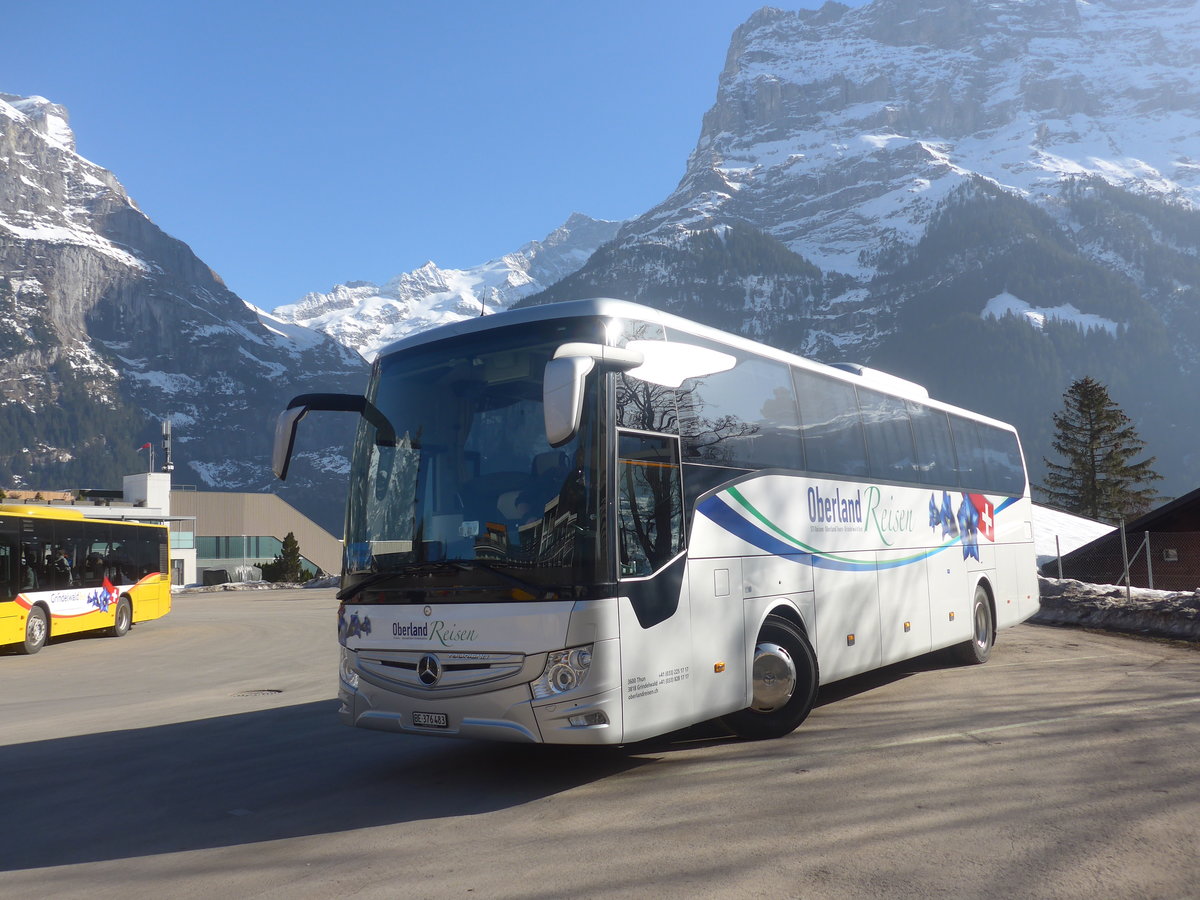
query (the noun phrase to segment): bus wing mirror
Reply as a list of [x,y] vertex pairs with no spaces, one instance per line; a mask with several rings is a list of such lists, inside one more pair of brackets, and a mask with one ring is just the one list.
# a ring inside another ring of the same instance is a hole
[[643,364],[645,356],[637,351],[597,344],[569,343],[559,347],[545,369],[543,384],[543,404],[546,435],[550,447],[559,447],[571,440],[578,432],[581,423],[585,381],[588,374],[595,368],[625,371]]
[[294,397],[277,419],[272,456],[272,467],[279,480],[285,480],[289,469],[299,422],[311,411],[357,412],[376,427],[376,444],[384,446],[396,446],[396,437],[394,429],[382,412],[363,396],[346,394],[306,394]]
[[272,468],[277,478],[284,481],[287,475],[293,450],[299,422],[308,411],[308,407],[289,407],[278,416],[275,428],[275,434],[272,455]]
[[578,432],[581,420],[585,379],[595,366],[594,359],[581,357],[570,357],[550,360],[546,365],[543,384],[544,417],[547,440],[551,447],[558,447],[570,441]]

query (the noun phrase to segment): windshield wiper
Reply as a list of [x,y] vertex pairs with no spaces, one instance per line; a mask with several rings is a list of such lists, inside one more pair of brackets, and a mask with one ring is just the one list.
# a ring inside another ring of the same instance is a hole
[[470,571],[474,569],[481,569],[522,590],[535,596],[542,595],[544,600],[559,600],[559,593],[509,573],[498,567],[482,560],[461,560],[453,562],[461,571]]
[[369,574],[360,581],[338,592],[337,597],[340,601],[347,601],[367,588],[395,578],[413,574],[421,575],[444,574],[457,570],[458,566],[451,562],[421,562],[405,564],[383,571],[379,571]]
[[560,598],[559,592],[512,574],[497,566],[483,560],[446,560],[434,562],[418,562],[403,564],[385,571],[371,573],[355,584],[340,591],[336,598],[346,602],[368,588],[395,578],[412,575],[431,575],[482,570],[527,593],[546,600],[556,600]]

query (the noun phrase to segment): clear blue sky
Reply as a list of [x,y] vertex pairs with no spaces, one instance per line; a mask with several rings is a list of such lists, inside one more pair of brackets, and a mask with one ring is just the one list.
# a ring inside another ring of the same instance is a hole
[[[447,267],[473,266],[545,235],[574,211],[612,220],[639,215],[675,187],[714,96],[732,31],[763,3],[758,0],[495,0],[408,2],[174,2],[170,0],[23,0],[3,12],[4,50],[0,57],[0,92],[42,96],[68,107],[80,154],[115,173],[144,212],[166,231],[184,241],[244,299],[267,310],[350,279],[380,281],[430,260]],[[784,8],[815,8],[820,0],[792,0]]]

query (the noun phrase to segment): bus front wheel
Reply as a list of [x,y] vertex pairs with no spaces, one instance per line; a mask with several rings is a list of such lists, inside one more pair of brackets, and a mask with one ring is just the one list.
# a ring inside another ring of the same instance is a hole
[[36,653],[45,645],[49,633],[48,620],[45,610],[39,606],[32,606],[29,612],[25,628],[25,637],[22,643],[18,645],[19,652],[28,655]]
[[764,622],[756,643],[752,668],[752,684],[753,690],[751,706],[723,718],[722,722],[740,737],[757,740],[782,737],[792,732],[808,715],[815,701],[819,682],[816,655],[804,633],[792,622],[780,616],[769,615]]
[[995,639],[995,625],[988,593],[982,584],[976,586],[972,610],[972,638],[952,648],[960,662],[969,665],[983,664],[989,659],[991,649]]
[[132,623],[132,605],[130,599],[126,596],[122,596],[118,601],[113,625],[110,632],[112,636],[119,637],[124,636],[130,630]]

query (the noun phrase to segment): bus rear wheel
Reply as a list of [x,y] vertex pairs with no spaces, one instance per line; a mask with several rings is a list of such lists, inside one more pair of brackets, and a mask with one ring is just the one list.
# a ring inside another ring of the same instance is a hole
[[18,645],[18,651],[23,654],[30,655],[38,652],[45,645],[49,632],[48,621],[45,610],[39,606],[32,606],[29,612],[25,628],[25,637],[22,643]]
[[954,654],[961,663],[969,665],[979,665],[988,661],[995,638],[995,625],[988,593],[981,583],[976,586],[972,609],[972,623],[973,633],[971,639],[953,648]]
[[778,738],[789,734],[803,722],[815,702],[819,681],[816,655],[804,633],[792,622],[780,616],[769,615],[764,622],[756,643],[752,668],[753,692],[751,706],[722,718],[722,722],[738,736],[753,740]]
[[132,605],[130,599],[123,595],[118,601],[115,613],[114,624],[110,630],[110,634],[115,637],[121,637],[128,633],[132,625]]

